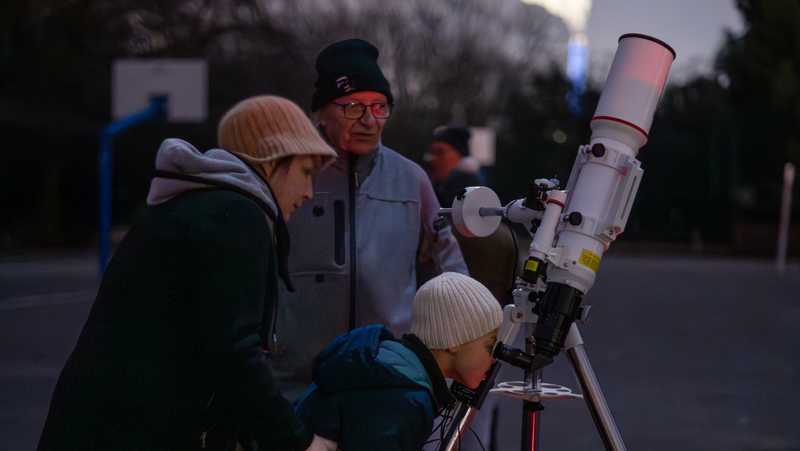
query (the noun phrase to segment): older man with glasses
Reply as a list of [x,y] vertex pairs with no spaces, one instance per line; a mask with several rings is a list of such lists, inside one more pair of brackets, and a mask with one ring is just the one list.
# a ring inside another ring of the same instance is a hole
[[336,163],[324,170],[317,179],[313,200],[297,211],[288,225],[292,241],[292,252],[289,267],[297,292],[283,294],[271,347],[275,371],[287,392],[296,394],[311,381],[311,365],[314,358],[333,338],[357,327],[375,323],[385,324],[396,334],[406,333],[410,326],[412,299],[417,288],[417,255],[423,240],[430,244],[430,251],[439,271],[468,273],[462,255],[449,227],[434,228],[439,204],[427,175],[421,167],[383,144],[381,138],[384,127],[392,113],[394,102],[390,85],[378,65],[378,48],[363,40],[349,39],[332,44],[321,51],[316,61],[317,79],[312,100],[313,119],[322,135],[340,156]]

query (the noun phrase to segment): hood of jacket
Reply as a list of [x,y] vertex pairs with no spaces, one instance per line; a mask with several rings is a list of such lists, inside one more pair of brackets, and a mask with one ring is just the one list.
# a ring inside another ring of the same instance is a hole
[[165,202],[185,192],[210,186],[214,182],[219,182],[231,185],[243,190],[266,203],[274,212],[280,212],[269,187],[259,174],[234,154],[226,150],[214,148],[203,153],[191,144],[183,140],[175,138],[163,140],[156,155],[156,169],[159,170],[200,177],[211,182],[210,184],[159,177],[153,178],[147,198],[147,205],[157,205]]
[[347,334],[339,336],[319,354],[314,363],[313,374],[314,384],[323,392],[335,392],[361,388],[420,387],[432,392],[432,385],[422,363],[414,352],[396,340],[389,330],[384,325],[372,325],[356,329]]
[[[274,225],[274,237],[277,247],[278,273],[290,292],[295,291],[288,270],[288,255],[290,251],[290,238],[279,207],[267,182],[249,165],[231,152],[221,149],[211,149],[203,153],[186,141],[174,137],[163,141],[156,155],[156,170],[163,173],[156,172],[148,193],[147,202],[149,206],[159,205],[183,193],[194,190],[208,188],[219,188],[235,190],[252,197],[261,203],[261,209],[269,209],[265,213],[269,222]],[[185,176],[192,180],[181,179],[180,176]]]

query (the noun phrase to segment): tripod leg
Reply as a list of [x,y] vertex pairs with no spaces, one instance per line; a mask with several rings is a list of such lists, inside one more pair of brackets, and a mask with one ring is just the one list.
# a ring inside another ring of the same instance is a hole
[[599,383],[589,361],[588,357],[583,345],[583,341],[576,324],[572,323],[565,345],[568,356],[582,389],[583,394],[596,426],[607,450],[620,451],[626,451],[625,445],[606,401]]
[[465,437],[470,425],[478,411],[477,409],[465,403],[460,402],[453,417],[453,422],[448,428],[445,438],[440,444],[439,451],[454,451],[460,449],[462,441]]
[[521,451],[540,451],[540,428],[541,412],[544,408],[540,402],[523,401],[522,445]]
[[[544,407],[541,401],[523,401],[522,432],[521,451],[540,451],[540,426],[542,414]],[[525,371],[525,378],[527,385],[539,389],[542,378],[542,369],[534,371],[528,370]],[[527,353],[534,354],[534,344],[529,333],[525,339],[525,349]]]

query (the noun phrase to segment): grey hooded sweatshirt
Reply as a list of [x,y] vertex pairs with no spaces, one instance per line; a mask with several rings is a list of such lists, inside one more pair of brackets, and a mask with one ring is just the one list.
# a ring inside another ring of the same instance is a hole
[[[235,186],[263,201],[276,210],[275,203],[268,187],[254,171],[237,157],[230,152],[220,149],[211,149],[203,153],[186,141],[175,138],[169,138],[162,143],[156,156],[156,169],[201,177],[212,182],[221,182]],[[159,205],[182,193],[195,189],[208,187],[207,184],[158,177],[153,180],[147,198],[147,205]]]
[[440,206],[427,175],[420,166],[381,144],[375,152],[361,156],[343,154],[319,175],[315,183],[314,198],[293,214],[288,224],[292,245],[288,269],[297,292],[282,291],[277,323],[277,343],[272,343],[275,372],[287,389],[303,387],[311,381],[312,360],[333,338],[357,327],[375,323],[385,324],[394,334],[402,334],[410,328],[412,300],[417,288],[417,256],[423,241],[427,241],[428,250],[438,270],[469,274],[460,250],[449,226],[438,230],[433,226]]

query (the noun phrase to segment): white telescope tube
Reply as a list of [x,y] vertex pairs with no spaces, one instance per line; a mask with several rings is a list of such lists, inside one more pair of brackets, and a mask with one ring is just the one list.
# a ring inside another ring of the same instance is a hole
[[671,65],[675,58],[675,52],[669,45],[655,38],[639,34],[625,34],[619,38],[618,48],[596,110],[591,121],[592,136],[591,143],[594,144],[596,140],[607,139],[622,141],[635,158],[640,147],[646,143],[656,107],[663,91]]
[[573,221],[562,223],[558,235],[558,246],[561,250],[560,265],[550,265],[547,281],[566,284],[585,293],[592,287],[602,257],[612,240],[624,230],[627,215],[633,202],[642,172],[636,157],[641,146],[647,142],[654,112],[664,88],[670,67],[675,57],[675,51],[661,40],[639,34],[627,34],[622,36],[604,88],[591,123],[592,134],[589,146],[580,149],[567,186],[568,197],[565,212]]

